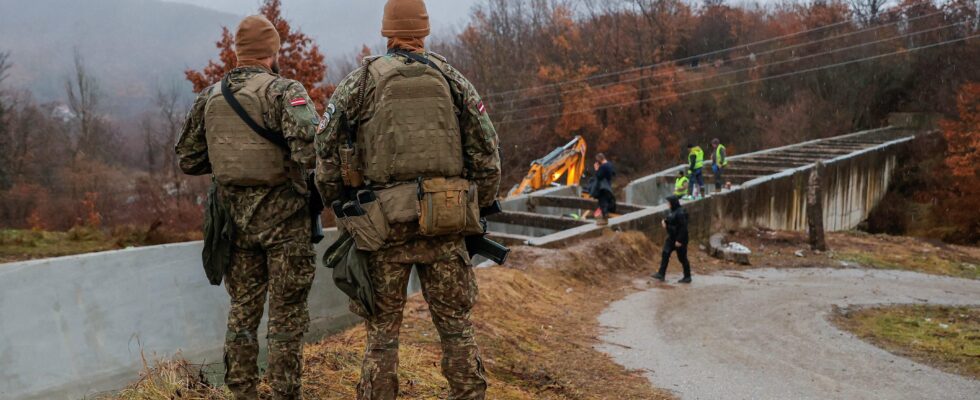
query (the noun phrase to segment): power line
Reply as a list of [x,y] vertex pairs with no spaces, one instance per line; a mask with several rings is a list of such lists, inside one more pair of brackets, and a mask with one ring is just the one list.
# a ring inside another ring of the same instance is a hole
[[[542,89],[543,88],[560,87],[568,84],[585,82],[597,79],[655,68],[669,64],[683,62],[740,49],[748,50],[750,47],[807,34],[851,23],[858,22],[857,18],[851,18],[846,20],[806,30],[779,36],[741,45],[734,46],[726,48],[690,56],[622,70],[599,74],[583,78],[523,88],[516,88],[499,92],[490,93],[484,96],[485,100],[500,96]],[[926,16],[936,15],[944,11],[940,11]],[[904,21],[907,22],[920,17],[914,17]]]
[[[944,10],[911,18],[904,20],[898,20],[885,24],[858,30],[839,35],[773,49],[758,53],[753,53],[731,59],[727,62],[733,63],[737,61],[768,55],[834,40],[841,39],[860,34],[879,30],[902,23],[909,23],[913,21],[943,14]],[[530,96],[527,96],[506,100],[513,110],[515,104],[521,103],[543,98],[597,89],[628,83],[636,82],[673,74],[673,69],[656,73],[588,87]],[[633,69],[608,73],[608,76],[623,75],[632,72],[638,72]],[[688,72],[709,66],[709,63],[701,63],[685,70]],[[560,84],[572,83],[567,81]]]
[[[679,85],[687,83],[707,80],[757,69],[765,68],[788,63],[796,62],[872,45],[932,32],[965,24],[965,21],[955,23],[942,26],[904,34],[897,35],[887,38],[835,49],[791,59],[783,60],[761,65],[746,67],[725,72],[710,76],[695,78],[679,81],[671,81],[665,82],[646,88],[633,88],[606,94],[590,98],[593,100],[598,100],[655,89],[672,84]],[[509,110],[496,114],[505,116],[521,112],[532,111],[560,106],[564,103],[560,102],[531,107]]]
[[765,81],[839,67],[866,61],[928,49],[964,41],[980,37],[980,33],[964,37],[922,46],[893,52],[819,67],[815,67],[802,70],[756,79],[738,82],[709,88],[705,88],[653,98],[639,100],[592,108],[583,109],[549,115],[504,121],[500,124],[509,124],[554,118],[566,115],[585,113],[623,107],[676,97],[741,86],[752,83]]

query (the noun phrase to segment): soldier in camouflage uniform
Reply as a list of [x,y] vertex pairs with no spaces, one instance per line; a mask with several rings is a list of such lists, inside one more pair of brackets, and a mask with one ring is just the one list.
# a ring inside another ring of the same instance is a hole
[[[357,391],[359,399],[384,400],[395,399],[398,393],[398,341],[410,272],[414,264],[418,271],[424,296],[442,343],[442,371],[450,385],[449,399],[484,399],[487,384],[470,317],[477,295],[475,275],[461,234],[427,238],[420,235],[418,221],[392,224],[385,246],[369,255],[369,272],[378,313],[369,316],[355,301],[351,303],[352,311],[366,318],[367,344]],[[480,207],[489,205],[496,199],[500,178],[500,166],[497,135],[478,93],[471,83],[441,57],[424,49],[424,38],[429,32],[428,18],[423,0],[389,0],[385,8],[383,35],[389,38],[389,55],[365,59],[365,64],[340,83],[328,106],[316,135],[317,169],[317,185],[326,204],[344,196],[351,188],[345,186],[340,150],[352,135],[358,135],[354,126],[366,126],[376,117],[378,78],[368,71],[371,63],[395,60],[397,65],[412,65],[417,61],[395,51],[406,51],[430,61],[445,74],[440,79],[459,100],[456,105],[444,104],[458,122],[456,157],[462,154],[462,177],[476,184]],[[381,190],[382,183],[368,180],[366,187]],[[419,115],[406,114],[406,118],[420,119]],[[408,137],[418,132],[397,132]],[[402,142],[393,138],[381,138],[396,143]],[[412,152],[407,147],[394,152]],[[407,104],[418,104],[414,99]]]
[[[314,276],[314,251],[312,246],[305,171],[313,167],[315,159],[313,141],[318,119],[312,102],[301,83],[276,75],[280,39],[273,25],[262,16],[249,16],[242,21],[236,34],[237,67],[226,75],[229,86],[236,98],[242,97],[249,84],[265,81],[258,92],[258,105],[252,104],[249,112],[258,124],[285,137],[290,152],[273,146],[246,126],[226,105],[221,109],[215,104],[222,101],[220,83],[206,89],[198,96],[188,116],[176,147],[181,169],[189,175],[214,174],[219,184],[219,193],[236,227],[231,264],[225,276],[225,285],[231,299],[225,343],[226,384],[237,399],[256,399],[259,380],[257,331],[267,296],[269,303],[268,344],[269,348],[268,375],[275,399],[301,399],[301,340],[309,324],[307,298]],[[219,163],[246,170],[266,167],[262,165],[236,165],[259,159],[254,151],[255,143],[262,143],[265,153],[279,158],[278,163],[287,166],[282,172],[285,178],[269,184],[223,184]],[[228,140],[208,140],[217,134],[208,129],[231,126],[229,133],[253,148],[244,147],[230,157],[219,151],[227,152]]]

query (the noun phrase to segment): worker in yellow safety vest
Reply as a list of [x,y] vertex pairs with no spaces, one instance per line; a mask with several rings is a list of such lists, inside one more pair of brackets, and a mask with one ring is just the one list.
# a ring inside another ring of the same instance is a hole
[[674,195],[680,198],[686,197],[688,195],[689,185],[689,179],[687,175],[687,169],[680,169],[677,176],[675,182]]
[[692,190],[692,195],[699,198],[703,198],[704,196],[705,189],[702,170],[704,161],[704,151],[698,146],[693,144],[689,144],[688,162],[689,166],[691,185],[696,184],[698,185],[692,188],[698,190]]
[[724,183],[723,181],[722,174],[728,163],[725,146],[721,144],[719,139],[715,138],[711,143],[713,149],[712,158],[712,168],[714,175],[715,188],[717,192],[721,191]]

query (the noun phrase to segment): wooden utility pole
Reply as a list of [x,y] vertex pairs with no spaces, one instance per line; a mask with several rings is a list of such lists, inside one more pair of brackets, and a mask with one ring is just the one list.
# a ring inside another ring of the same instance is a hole
[[823,199],[822,175],[824,171],[824,164],[821,162],[817,162],[811,172],[808,181],[807,206],[807,219],[808,225],[809,243],[812,250],[827,251],[824,229],[823,220]]

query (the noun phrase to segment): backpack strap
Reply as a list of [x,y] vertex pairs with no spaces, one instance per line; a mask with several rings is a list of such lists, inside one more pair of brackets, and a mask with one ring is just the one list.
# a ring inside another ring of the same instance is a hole
[[284,137],[279,134],[259,125],[244,109],[241,104],[234,96],[229,85],[228,77],[227,76],[221,80],[221,92],[224,99],[246,125],[257,134],[272,143],[279,147],[288,153],[290,149]]

